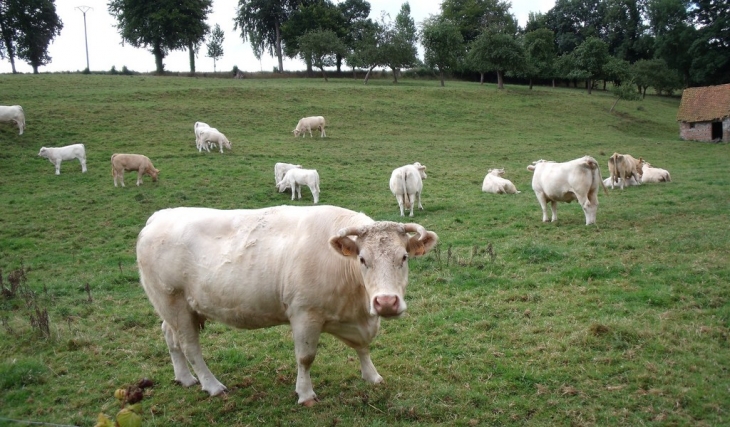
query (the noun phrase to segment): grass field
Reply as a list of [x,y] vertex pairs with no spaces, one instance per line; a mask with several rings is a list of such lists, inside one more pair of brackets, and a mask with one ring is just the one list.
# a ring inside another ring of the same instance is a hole
[[[21,137],[11,125],[0,124],[0,264],[4,289],[10,289],[10,273],[24,267],[25,277],[15,294],[0,297],[0,425],[14,425],[9,419],[91,427],[100,411],[112,416],[119,410],[113,392],[146,376],[156,382],[143,401],[145,425],[312,425],[374,426],[397,425],[661,425],[712,426],[729,424],[730,331],[730,182],[728,145],[680,141],[675,118],[679,99],[650,97],[640,102],[620,102],[612,115],[610,94],[576,89],[509,86],[501,92],[492,85],[421,80],[360,82],[348,79],[260,79],[242,80],[137,76],[1,75],[0,104],[24,106],[28,128]],[[361,211],[377,220],[403,221],[387,184],[393,168],[418,161],[428,166],[422,201],[425,208],[413,220],[440,234],[440,246],[426,257],[411,260],[407,315],[384,323],[372,347],[372,359],[386,383],[375,387],[361,380],[356,354],[331,336],[324,335],[311,373],[320,401],[313,409],[296,406],[296,366],[289,327],[240,332],[212,322],[202,335],[203,352],[212,371],[231,391],[224,397],[210,398],[198,388],[177,386],[157,316],[138,283],[134,248],[137,235],[153,211],[173,206],[203,206],[225,209],[313,203],[307,188],[300,202],[274,189],[273,165],[282,160],[320,171],[321,202]],[[640,156],[672,173],[673,182],[601,192],[596,226],[588,226],[578,204],[560,204],[558,223],[543,223],[526,166],[536,159],[567,161],[587,154],[597,158],[606,177],[608,157],[615,151]],[[109,158],[114,152],[146,154],[161,171],[159,182],[134,186],[134,173],[127,174],[127,188],[113,187]],[[58,177],[49,161],[36,156],[41,146],[60,146],[80,142],[86,144],[89,172],[83,175],[78,161],[64,162]],[[204,121],[224,132],[233,143],[233,152],[198,153],[194,145],[193,122]],[[488,169],[501,166],[522,193],[508,196],[481,193],[481,183]],[[327,138],[296,139],[290,134],[300,116],[323,115],[328,119]]]

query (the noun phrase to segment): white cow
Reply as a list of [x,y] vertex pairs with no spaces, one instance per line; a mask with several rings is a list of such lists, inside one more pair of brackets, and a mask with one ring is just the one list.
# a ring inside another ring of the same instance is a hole
[[483,192],[499,194],[516,194],[520,193],[512,182],[502,177],[504,174],[504,169],[489,169],[488,172],[483,181],[482,190]]
[[391,191],[396,198],[400,209],[400,215],[404,217],[404,208],[410,208],[410,217],[414,216],[413,210],[416,199],[420,210],[424,210],[421,201],[421,195],[423,187],[423,180],[427,178],[425,166],[416,161],[413,165],[407,165],[394,169],[391,175],[389,185]]
[[317,171],[313,169],[292,168],[287,171],[281,181],[277,185],[279,192],[283,192],[288,188],[292,189],[292,200],[296,200],[294,196],[298,194],[298,198],[301,199],[301,189],[304,185],[308,186],[313,196],[315,205],[319,201],[320,189],[319,185],[320,181],[319,176]]
[[[641,184],[633,177],[630,178],[626,180],[619,178],[617,183],[621,186],[637,186]],[[603,183],[604,187],[608,187],[612,186],[613,182],[613,178],[609,177],[605,179],[604,178]]]
[[307,131],[310,133],[310,137],[313,137],[312,133],[312,129],[319,129],[321,137],[326,137],[325,127],[326,123],[324,116],[313,116],[311,117],[307,117],[300,119],[297,125],[293,131],[295,137],[297,137],[301,134],[304,138]]
[[67,160],[77,159],[80,161],[82,168],[82,173],[87,172],[85,146],[79,143],[61,147],[42,147],[40,150],[38,155],[41,157],[47,158],[51,163],[55,165],[55,174],[60,176],[60,167],[62,161]]
[[199,153],[204,147],[209,153],[211,145],[212,146],[218,145],[220,149],[220,153],[224,153],[223,152],[224,147],[229,150],[233,150],[231,144],[225,135],[216,129],[214,128],[204,128],[200,130],[199,143],[199,147],[198,145]]
[[[287,163],[277,162],[274,169],[275,171],[275,184],[278,188],[279,184],[283,179],[287,171],[293,168],[300,168],[303,166]],[[284,188],[289,188],[288,185]]]
[[204,146],[200,139],[201,132],[205,129],[215,129],[210,127],[207,123],[201,122],[195,122],[194,126],[194,130],[196,143],[196,148],[201,152],[205,148],[208,152],[210,151],[208,145]]
[[19,131],[19,135],[22,135],[26,126],[25,121],[24,112],[23,108],[19,105],[15,105],[11,106],[0,106],[0,122],[4,122],[15,123],[18,127]]
[[643,163],[643,173],[642,182],[646,183],[650,183],[671,182],[671,178],[670,173],[666,170],[661,168],[657,168],[652,166],[648,163]]
[[598,204],[597,193],[600,185],[607,194],[601,175],[599,166],[595,159],[589,156],[585,156],[568,162],[560,163],[541,160],[527,167],[528,171],[533,171],[532,187],[541,206],[543,214],[543,222],[548,222],[547,203],[551,202],[552,218],[553,222],[557,220],[557,202],[570,202],[576,199],[583,209],[586,217],[586,225],[595,223]]
[[[136,249],[141,283],[149,299],[162,319],[162,328],[172,361],[176,381],[189,387],[200,381],[203,390],[214,396],[225,392],[226,388],[209,370],[203,358],[199,341],[199,332],[206,320],[218,321],[237,328],[254,329],[286,324],[291,325],[298,371],[295,390],[300,404],[311,406],[317,401],[310,375],[321,332],[330,333],[355,350],[360,360],[362,378],[371,383],[381,383],[383,379],[370,360],[369,345],[378,332],[381,317],[396,318],[406,311],[405,292],[408,281],[408,258],[423,256],[438,242],[438,236],[420,225],[384,221],[376,222],[364,214],[333,206],[300,207],[280,206],[254,210],[220,210],[182,207],[158,211],[150,217],[138,237]],[[190,372],[188,361],[198,378]]]

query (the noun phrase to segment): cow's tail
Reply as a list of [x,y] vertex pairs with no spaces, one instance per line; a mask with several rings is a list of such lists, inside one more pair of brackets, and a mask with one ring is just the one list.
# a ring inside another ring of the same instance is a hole
[[410,209],[411,203],[407,187],[407,170],[404,168],[401,175],[402,181],[402,185],[404,201],[405,208],[406,208]]
[[112,175],[113,177],[115,176],[115,172],[113,160],[117,154],[118,153],[114,153],[113,155],[112,153],[111,160]]
[[[593,180],[598,179],[599,182],[605,194],[608,195],[608,192],[603,182],[599,164],[592,158],[588,162],[589,168],[593,170]],[[610,158],[613,159],[613,156]]]

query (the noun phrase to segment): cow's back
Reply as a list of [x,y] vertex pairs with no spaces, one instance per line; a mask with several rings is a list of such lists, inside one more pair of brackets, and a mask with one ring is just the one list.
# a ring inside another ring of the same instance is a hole
[[341,228],[373,222],[367,216],[334,206],[304,207],[281,206],[254,210],[218,210],[203,208],[177,208],[158,211],[150,218],[138,237],[137,254],[142,284],[154,305],[164,304],[167,294],[184,294],[191,308],[203,316],[242,328],[255,328],[287,323],[288,310],[304,305],[310,308],[331,303],[332,295],[348,291],[339,288],[352,279],[345,277],[351,260],[337,255],[330,247],[328,241]]

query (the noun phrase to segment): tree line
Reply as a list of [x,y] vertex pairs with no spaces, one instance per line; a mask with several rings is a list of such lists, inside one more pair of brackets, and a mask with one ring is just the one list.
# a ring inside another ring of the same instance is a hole
[[[506,0],[443,0],[439,15],[432,15],[417,26],[410,15],[410,5],[405,1],[394,18],[384,13],[372,18],[370,3],[364,0],[346,0],[335,3],[331,0],[239,0],[233,24],[243,41],[250,43],[258,60],[265,54],[277,58],[276,72],[283,72],[283,57],[301,58],[310,72],[316,68],[327,78],[325,67],[335,67],[339,73],[345,64],[355,70],[366,70],[365,83],[375,67],[390,68],[395,82],[402,69],[422,68],[437,74],[443,86],[446,75],[478,76],[483,83],[486,74],[496,75],[498,87],[503,88],[504,77],[518,77],[530,82],[559,80],[584,84],[589,93],[599,84],[609,82],[614,87],[634,87],[643,95],[650,86],[660,93],[669,93],[683,87],[730,83],[730,11],[725,0],[556,0],[554,7],[545,13],[531,13],[525,27],[520,27]],[[189,50],[191,72],[195,72],[195,54],[208,37],[208,56],[215,60],[222,57],[223,33],[217,24],[212,33],[205,21],[212,8],[212,0],[109,0],[107,9],[117,19],[117,28],[124,41],[136,47],[147,48],[154,54],[157,73],[164,72],[164,58],[172,50]],[[13,63],[15,56],[30,62],[35,68],[48,62],[47,46],[63,27],[52,0],[6,0],[0,3],[0,53]],[[418,57],[418,43],[424,47],[423,62]]]

